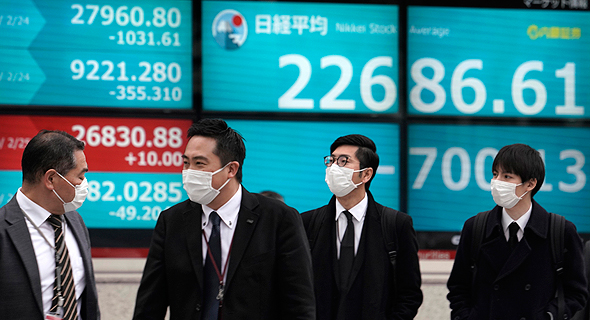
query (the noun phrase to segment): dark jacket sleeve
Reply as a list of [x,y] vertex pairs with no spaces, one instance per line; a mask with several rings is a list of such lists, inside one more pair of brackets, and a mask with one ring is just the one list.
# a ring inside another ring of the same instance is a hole
[[396,224],[396,229],[398,241],[398,250],[396,262],[396,288],[393,288],[396,298],[391,311],[393,315],[392,319],[414,319],[423,300],[423,295],[421,289],[421,277],[418,254],[418,244],[416,235],[411,217],[404,213],[399,212]]
[[[583,252],[583,243],[577,232],[575,225],[569,221],[566,221],[565,236],[564,271],[562,276],[565,302],[565,313],[568,317],[564,319],[571,319],[574,314],[585,306],[587,301],[588,293],[587,278],[586,280]],[[554,319],[558,319],[557,314],[558,307],[557,297],[550,302],[547,311],[554,315]]]
[[280,308],[281,312],[281,319],[300,319],[313,320],[316,316],[316,307],[313,286],[313,276],[311,257],[307,238],[300,215],[295,209],[290,208],[279,225],[277,247],[277,266],[276,270],[280,273],[278,277],[279,281],[278,286],[281,297],[277,300],[282,304]]
[[449,292],[446,298],[450,301],[451,315],[451,320],[467,319],[473,307],[472,292],[472,288],[471,249],[472,230],[474,218],[470,218],[465,223],[462,231],[460,240],[453,266],[447,285]]
[[164,245],[166,234],[165,212],[161,213],[154,230],[149,251],[140,285],[138,290],[133,320],[148,319],[164,319],[169,304],[168,300],[164,253]]

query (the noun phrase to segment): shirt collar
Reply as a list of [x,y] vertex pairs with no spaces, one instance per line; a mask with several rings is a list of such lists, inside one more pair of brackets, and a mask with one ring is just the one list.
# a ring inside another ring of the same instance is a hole
[[[363,199],[356,205],[352,208],[348,210],[357,221],[362,221],[366,213],[366,212],[368,205],[368,198],[366,192],[365,193]],[[340,203],[338,199],[336,197],[336,213],[335,220],[337,221],[340,216],[342,212],[346,210]]]
[[231,229],[235,227],[237,220],[238,213],[240,208],[242,196],[242,189],[241,184],[236,193],[221,207],[217,210],[214,210],[206,205],[202,205],[203,214],[202,219],[202,228],[204,229],[209,222],[209,217],[212,211],[216,211],[219,216],[224,223]]
[[[524,229],[526,226],[530,218],[532,211],[532,202],[531,205],[525,214],[521,216],[518,220],[515,221],[519,226],[520,229],[524,231]],[[502,226],[505,233],[508,229],[509,225],[514,221],[508,214],[505,208],[502,208]]]
[[18,203],[20,207],[30,218],[35,225],[39,226],[47,220],[51,214],[51,213],[28,198],[21,190],[19,187],[16,197]]

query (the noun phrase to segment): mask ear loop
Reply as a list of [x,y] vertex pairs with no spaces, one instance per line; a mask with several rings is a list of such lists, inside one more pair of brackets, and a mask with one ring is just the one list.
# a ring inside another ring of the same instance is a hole
[[[213,175],[220,172],[228,166],[231,162],[228,162],[226,165],[216,171],[211,175]],[[219,191],[218,192],[222,189],[228,184],[231,179],[232,178],[228,179],[227,180],[220,188],[215,191]]]
[[[368,167],[358,170],[352,171],[356,173],[358,172],[362,172],[368,169],[370,167]],[[355,188],[364,183],[362,181],[357,184],[355,184]]]

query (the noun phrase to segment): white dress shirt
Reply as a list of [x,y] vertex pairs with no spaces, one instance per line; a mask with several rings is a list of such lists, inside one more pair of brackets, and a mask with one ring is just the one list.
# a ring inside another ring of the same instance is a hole
[[519,230],[517,232],[518,242],[522,239],[524,235],[524,230],[530,218],[532,211],[532,203],[527,212],[523,215],[517,220],[515,221],[509,216],[505,208],[503,208],[502,213],[502,225],[505,237],[508,242],[509,238],[509,226],[512,222],[516,222],[519,226]]
[[[362,231],[367,209],[368,205],[368,198],[366,192],[364,197],[357,205],[352,208],[348,210],[351,214],[353,218],[352,220],[353,222],[355,234],[354,245],[354,252],[356,256],[356,252],[357,253]],[[347,227],[348,223],[346,216],[343,213],[346,209],[341,205],[337,198],[336,200],[336,213],[335,220],[337,224],[337,233],[336,240],[337,256],[339,259],[341,242]]]
[[[25,217],[31,239],[35,253],[40,275],[43,306],[43,310],[45,314],[49,312],[54,294],[53,290],[55,277],[55,235],[53,227],[46,221],[49,217],[52,214],[28,198],[19,188],[16,199],[20,207],[30,218],[32,222]],[[65,235],[65,241],[70,257],[75,287],[75,291],[78,302],[78,319],[82,320],[81,313],[81,304],[80,297],[86,286],[84,267],[78,244],[73,233],[69,231],[69,229],[65,219],[63,219],[63,231]],[[43,233],[45,237],[51,244],[50,246],[32,223],[34,223]]]
[[[202,205],[203,214],[202,215],[202,226],[208,241],[212,230],[212,225],[209,221],[210,212],[216,211],[221,219],[220,228],[221,250],[221,260],[220,273],[224,273],[229,251],[237,223],[238,215],[240,209],[242,196],[242,188],[240,184],[238,190],[230,200],[217,210],[214,210],[206,205]],[[206,240],[203,235],[202,247],[203,265],[205,264],[207,254],[208,254]],[[227,276],[226,272],[224,276],[224,282]]]

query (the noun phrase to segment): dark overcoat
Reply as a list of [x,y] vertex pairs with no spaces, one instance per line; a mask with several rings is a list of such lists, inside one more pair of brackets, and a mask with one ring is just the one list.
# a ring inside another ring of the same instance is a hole
[[[548,311],[557,319],[556,274],[553,262],[549,234],[550,216],[548,212],[533,200],[531,216],[524,230],[524,236],[512,252],[503,233],[501,221],[502,208],[498,206],[491,210],[486,224],[485,235],[477,255],[475,279],[472,279],[471,259],[474,254],[472,250],[474,216],[465,222],[453,267],[448,283],[452,320],[467,319],[485,320],[490,319],[549,319]],[[566,221],[565,230],[565,244],[563,281],[566,305],[565,309],[566,319],[570,319],[574,313],[585,305],[588,294],[584,269],[582,241],[573,223]]]
[[[419,265],[417,240],[410,215],[398,212],[395,226],[396,230],[398,246],[396,264],[396,275],[392,274],[392,270],[383,234],[381,215],[383,207],[375,201],[372,195],[367,191],[368,206],[357,253],[354,260],[351,288],[341,294],[338,285],[338,274],[336,250],[335,196],[331,199],[328,205],[301,214],[308,234],[311,232],[310,222],[315,215],[316,223],[321,224],[315,241],[311,249],[314,275],[314,284],[317,308],[317,320],[335,319],[338,304],[342,303],[346,305],[347,319],[364,319],[369,320],[392,319],[413,319],[422,303],[421,278]],[[393,278],[396,277],[395,288]]]

